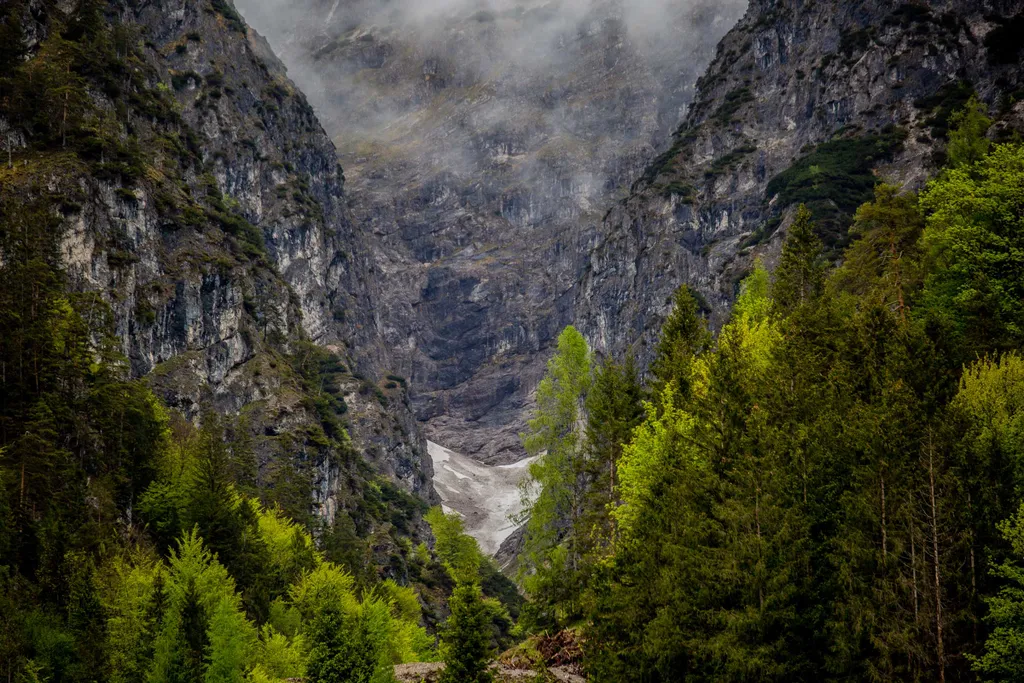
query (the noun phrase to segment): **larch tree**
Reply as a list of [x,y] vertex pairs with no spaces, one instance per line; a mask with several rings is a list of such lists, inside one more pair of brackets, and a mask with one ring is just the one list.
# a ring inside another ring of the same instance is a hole
[[591,352],[583,336],[571,325],[560,334],[555,355],[548,363],[548,369],[537,390],[537,409],[523,438],[526,451],[537,458],[530,466],[530,477],[523,495],[528,501],[535,496],[526,512],[525,543],[520,567],[527,590],[535,599],[536,604],[557,605],[559,611],[567,615],[575,614],[578,608],[579,586],[576,573],[580,568],[581,556],[578,538],[587,490],[586,403],[592,381]]

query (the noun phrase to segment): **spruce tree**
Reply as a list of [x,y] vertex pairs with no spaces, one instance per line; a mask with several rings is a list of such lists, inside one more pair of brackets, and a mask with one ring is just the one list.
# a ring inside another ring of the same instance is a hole
[[307,680],[311,683],[370,683],[376,669],[378,648],[381,644],[372,643],[364,620],[355,614],[346,614],[338,605],[328,604],[318,611],[306,633],[306,637],[310,647],[307,663]]
[[440,678],[440,683],[491,683],[493,676],[488,667],[493,654],[490,647],[490,617],[478,583],[463,583],[456,586],[448,603],[451,614],[442,633],[442,650],[445,667]]
[[624,364],[618,364],[608,357],[596,368],[592,386],[587,398],[587,423],[586,427],[588,490],[581,522],[583,553],[587,554],[606,547],[612,542],[611,510],[617,501],[617,469],[624,445],[630,441],[633,429],[642,421],[644,393],[639,380],[633,356],[628,355]]
[[821,293],[825,279],[825,266],[823,256],[823,245],[815,233],[811,212],[805,205],[800,205],[786,238],[778,266],[775,271],[772,293],[773,303],[777,311],[787,312],[814,299]]
[[166,674],[168,683],[193,683],[204,680],[210,644],[208,635],[209,619],[202,604],[194,579],[190,579],[185,590],[180,616],[181,622],[173,659]]
[[673,383],[678,396],[684,400],[689,397],[691,390],[691,370],[693,358],[701,353],[711,345],[712,337],[708,329],[706,320],[701,314],[697,301],[687,286],[683,285],[678,288],[673,299],[673,310],[663,325],[660,339],[650,370],[653,377],[652,388],[657,398],[669,383]]

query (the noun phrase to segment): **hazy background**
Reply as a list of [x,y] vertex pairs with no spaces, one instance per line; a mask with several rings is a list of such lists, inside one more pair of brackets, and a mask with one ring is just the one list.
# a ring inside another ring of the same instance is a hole
[[694,84],[712,58],[718,41],[746,9],[746,0],[238,0],[238,8],[281,57],[292,80],[304,91],[336,145],[346,176],[352,219],[370,235],[381,285],[374,310],[396,354],[395,373],[411,379],[413,407],[431,441],[486,462],[507,463],[524,457],[519,437],[556,336],[575,317],[573,289],[585,270],[590,249],[600,238],[602,217],[629,189],[680,123],[693,96]]

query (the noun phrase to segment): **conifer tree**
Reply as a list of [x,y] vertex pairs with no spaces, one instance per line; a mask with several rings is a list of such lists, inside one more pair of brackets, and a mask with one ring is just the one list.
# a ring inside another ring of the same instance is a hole
[[548,371],[537,390],[537,410],[523,441],[527,451],[538,458],[530,467],[531,481],[526,484],[540,489],[527,512],[524,547],[520,568],[529,592],[537,598],[536,604],[568,614],[576,614],[579,604],[580,585],[577,574],[581,567],[581,552],[578,533],[580,529],[588,483],[586,475],[586,451],[584,433],[586,422],[586,399],[591,386],[591,355],[587,343],[578,331],[570,325],[559,336],[556,355],[548,363]]
[[456,586],[448,602],[451,613],[442,634],[442,651],[445,667],[440,678],[440,683],[491,683],[493,676],[488,667],[492,654],[490,646],[490,619],[479,585],[475,583],[463,583]]
[[773,303],[778,311],[788,312],[814,299],[821,293],[825,279],[825,266],[823,256],[823,245],[815,233],[811,212],[804,204],[799,206],[793,222],[789,229],[779,262],[775,271],[772,292]]
[[712,339],[705,319],[701,316],[697,301],[688,287],[684,285],[678,288],[673,299],[673,309],[663,326],[655,357],[650,370],[653,377],[652,388],[656,397],[662,393],[667,384],[673,383],[678,397],[684,401],[689,398],[691,391],[691,369],[692,359],[701,353],[711,345]]
[[365,621],[357,614],[347,614],[337,605],[328,604],[319,610],[308,630],[307,637],[310,648],[307,664],[307,680],[311,683],[370,683],[377,668],[378,645],[372,642]]
[[966,104],[964,108],[954,113],[950,118],[949,144],[947,150],[949,168],[971,167],[981,161],[989,152],[991,144],[986,135],[993,122],[987,115],[987,108],[974,94]]
[[591,389],[587,398],[587,424],[585,433],[587,446],[587,474],[590,484],[581,521],[583,553],[587,554],[608,546],[612,541],[611,511],[618,499],[618,482],[617,469],[624,445],[630,441],[633,429],[642,421],[644,396],[632,354],[628,355],[624,364],[618,364],[608,357],[596,368]]
[[910,311],[910,295],[919,287],[921,253],[919,244],[924,226],[916,195],[902,192],[898,187],[882,184],[876,188],[874,201],[865,204],[858,209],[852,230],[855,240],[847,252],[844,264],[837,275],[838,283],[847,290],[867,299],[869,304],[883,306],[896,313],[902,323],[907,322]]

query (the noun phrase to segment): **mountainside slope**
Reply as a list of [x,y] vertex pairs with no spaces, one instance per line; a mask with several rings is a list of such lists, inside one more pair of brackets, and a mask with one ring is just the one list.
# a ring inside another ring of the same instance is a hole
[[619,352],[631,346],[645,362],[652,355],[651,339],[667,312],[673,289],[686,282],[701,296],[715,326],[725,321],[738,282],[758,255],[773,261],[796,203],[808,203],[819,222],[823,240],[834,250],[843,246],[851,212],[869,197],[877,177],[918,186],[940,160],[932,159],[932,141],[944,138],[949,115],[976,90],[999,120],[992,136],[1004,136],[1024,121],[1020,41],[1011,28],[1024,10],[1021,1],[961,2],[915,2],[877,1],[807,3],[794,0],[758,0],[719,46],[717,57],[698,84],[698,97],[669,150],[656,160],[628,198],[608,213],[575,298],[581,326],[599,349]]
[[527,1],[422,3],[320,2],[293,3],[242,1],[238,7],[258,29],[265,31],[337,143],[353,199],[353,217],[373,232],[374,256],[386,283],[379,301],[380,318],[403,373],[412,379],[414,409],[432,440],[485,462],[510,462],[523,456],[518,434],[555,335],[574,318],[572,289],[582,274],[589,235],[614,198],[623,197],[685,112],[696,79],[710,58],[717,41],[740,15],[746,2]]
[[[377,287],[364,236],[346,213],[342,174],[332,145],[305,99],[275,70],[269,54],[228,3],[173,0],[169,2],[85,2],[66,11],[38,2],[11,3],[9,12],[20,17],[31,74],[21,74],[3,93],[0,119],[13,162],[0,170],[4,209],[31,204],[59,214],[62,260],[72,289],[99,293],[110,307],[115,332],[134,376],[146,376],[167,405],[194,419],[208,407],[232,417],[236,429],[249,435],[259,466],[259,483],[271,500],[294,505],[293,513],[330,529],[343,511],[360,533],[413,533],[422,505],[410,493],[432,501],[430,460],[408,407],[404,383],[385,379],[392,363],[370,305]],[[43,88],[31,80],[41,77],[57,80]]]

